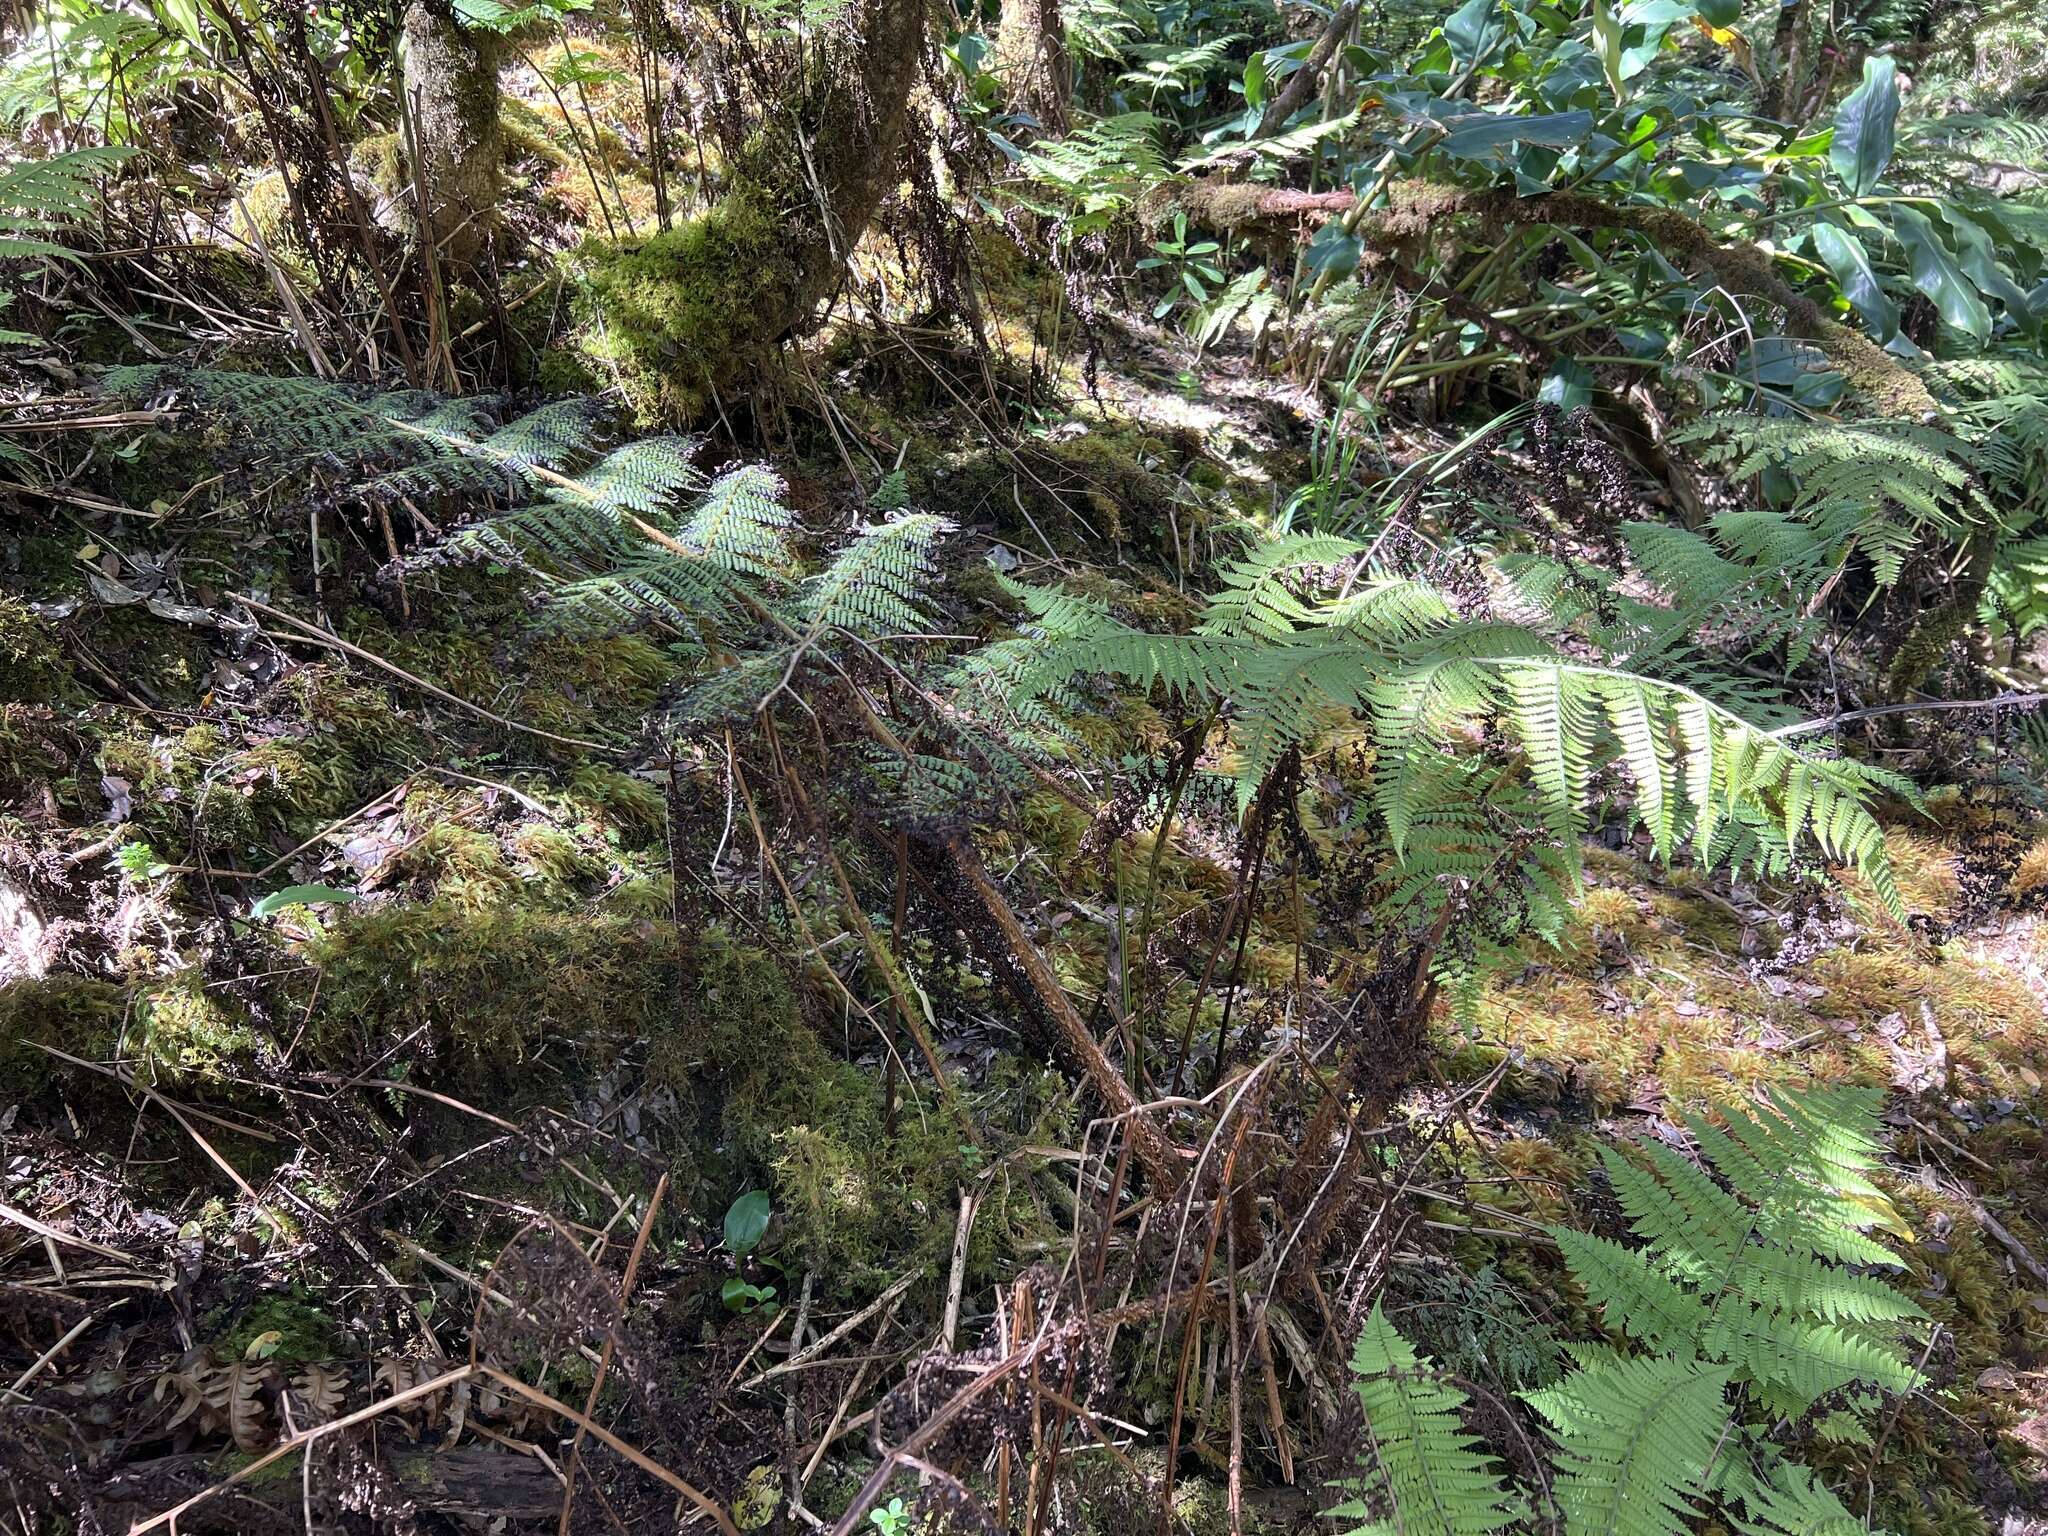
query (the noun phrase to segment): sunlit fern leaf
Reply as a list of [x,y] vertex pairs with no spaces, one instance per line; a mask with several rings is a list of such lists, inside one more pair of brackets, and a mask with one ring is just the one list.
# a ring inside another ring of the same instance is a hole
[[1808,1468],[1783,1460],[1765,1477],[1748,1479],[1741,1501],[1745,1512],[1736,1519],[1736,1528],[1744,1536],[1869,1536],[1869,1527],[1849,1510]]
[[1302,587],[1323,585],[1319,578],[1324,570],[1362,554],[1366,547],[1353,540],[1332,535],[1310,534],[1278,539],[1262,545],[1247,556],[1224,564],[1220,572],[1221,588],[1210,597],[1198,628],[1202,633],[1222,635],[1255,634],[1275,640],[1293,632],[1297,625],[1313,621],[1312,611],[1297,592]]
[[583,459],[606,414],[597,401],[573,398],[550,402],[507,422],[483,439],[462,446],[485,457],[525,468],[562,470]]
[[1600,1365],[1573,1373],[1556,1386],[1527,1396],[1552,1427],[1558,1447],[1559,1474],[1553,1490],[1570,1536],[1665,1536],[1689,1528],[1699,1511],[1709,1467],[1727,1422],[1727,1371],[1682,1357],[1645,1357]]
[[128,146],[90,146],[37,159],[21,158],[0,166],[0,258],[16,259],[41,256],[67,257],[71,252],[54,237],[64,226],[89,219],[97,209],[99,182],[136,151]]
[[1360,1330],[1351,1361],[1354,1388],[1364,1411],[1368,1445],[1356,1477],[1338,1480],[1338,1486],[1353,1497],[1327,1512],[1332,1519],[1360,1522],[1346,1536],[1483,1536],[1516,1524],[1522,1512],[1495,1462],[1459,1418],[1468,1396],[1436,1372],[1391,1325],[1377,1304]]
[[1854,1386],[1902,1392],[1915,1377],[1899,1346],[1900,1332],[1925,1320],[1913,1299],[1868,1270],[1898,1264],[1896,1254],[1867,1235],[1873,1228],[1904,1229],[1870,1176],[1882,1156],[1875,1139],[1876,1097],[1855,1090],[1815,1089],[1796,1096],[1780,1094],[1755,1114],[1728,1110],[1720,1123],[1689,1117],[1703,1160],[1697,1164],[1654,1142],[1641,1146],[1642,1167],[1609,1148],[1601,1149],[1608,1180],[1644,1249],[1635,1252],[1560,1228],[1553,1230],[1574,1277],[1615,1328],[1656,1349],[1692,1353],[1721,1364],[1775,1410],[1798,1415],[1824,1397]]
[[1723,412],[1674,434],[1731,481],[1769,474],[1790,487],[1790,507],[1830,545],[1852,538],[1874,560],[1881,585],[1894,584],[1914,543],[1927,532],[1949,535],[1989,514],[1971,479],[1973,452],[1968,442],[1939,427],[1887,420],[1834,422]]
[[795,520],[785,503],[786,485],[773,471],[759,464],[732,465],[718,474],[685,520],[679,534],[680,541],[720,568],[761,578],[772,577],[788,569],[787,535]]
[[701,489],[707,483],[693,461],[702,444],[699,439],[682,436],[665,436],[637,440],[618,447],[575,478],[581,494],[614,511],[665,520],[679,491]]
[[806,580],[796,596],[795,608],[803,624],[840,628],[869,637],[920,632],[931,626],[922,605],[937,573],[930,556],[935,540],[953,525],[929,513],[905,513],[859,531],[825,568]]

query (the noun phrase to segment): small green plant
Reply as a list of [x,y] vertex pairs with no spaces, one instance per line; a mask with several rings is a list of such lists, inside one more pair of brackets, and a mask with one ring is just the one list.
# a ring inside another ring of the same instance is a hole
[[168,871],[169,867],[146,841],[129,841],[118,846],[110,857],[109,863],[131,881],[140,881],[159,877]]
[[[723,1234],[726,1247],[741,1263],[762,1242],[772,1219],[772,1206],[767,1190],[756,1189],[745,1192],[731,1203],[724,1217]],[[727,1309],[743,1314],[761,1310],[772,1310],[777,1304],[775,1287],[752,1282],[737,1274],[724,1281],[720,1298]]]
[[1331,1514],[1358,1523],[1349,1536],[1477,1536],[1557,1513],[1567,1536],[1675,1536],[1717,1508],[1743,1536],[1864,1529],[1829,1489],[1785,1453],[1778,1427],[1793,1424],[1823,1440],[1864,1445],[1883,1395],[1909,1392],[1920,1379],[1901,1345],[1925,1313],[1874,1270],[1898,1268],[1898,1256],[1868,1234],[1905,1228],[1868,1175],[1878,1162],[1876,1093],[1836,1088],[1772,1096],[1764,1112],[1725,1111],[1725,1124],[1688,1116],[1698,1162],[1654,1142],[1643,1145],[1643,1165],[1605,1148],[1602,1161],[1641,1248],[1553,1226],[1572,1277],[1609,1322],[1608,1340],[1566,1348],[1576,1367],[1553,1385],[1520,1395],[1549,1424],[1553,1466],[1545,1493],[1519,1491],[1462,1420],[1469,1393],[1415,1350],[1375,1307],[1356,1344],[1351,1369],[1370,1432],[1359,1474],[1344,1485],[1355,1496]]
[[907,1536],[910,1519],[910,1513],[904,1500],[898,1497],[892,1499],[888,1505],[874,1508],[869,1513],[869,1520],[877,1529],[881,1536]]
[[1162,270],[1170,280],[1167,292],[1152,308],[1154,319],[1162,319],[1183,303],[1206,304],[1210,297],[1210,285],[1221,285],[1226,275],[1215,262],[1221,250],[1218,242],[1211,240],[1189,241],[1186,213],[1176,213],[1172,238],[1154,241],[1153,255],[1137,261],[1137,271]]

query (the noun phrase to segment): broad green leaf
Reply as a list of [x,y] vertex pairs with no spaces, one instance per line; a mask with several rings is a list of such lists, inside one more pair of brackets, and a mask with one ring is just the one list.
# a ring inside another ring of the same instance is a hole
[[1897,330],[1899,317],[1896,305],[1884,291],[1871,266],[1862,243],[1853,235],[1831,224],[1822,223],[1815,226],[1811,233],[1818,253],[1833,275],[1844,297],[1880,340],[1888,339]]
[[251,918],[265,918],[287,906],[320,903],[345,904],[357,900],[359,893],[322,884],[301,884],[283,888],[258,900],[251,909]]
[[1935,305],[1945,323],[1980,343],[1988,337],[1991,327],[1989,309],[1960,269],[1930,221],[1915,209],[1900,206],[1893,210],[1894,229],[1906,247],[1914,283]]
[[1862,83],[1842,103],[1836,114],[1834,137],[1829,150],[1830,163],[1855,195],[1862,196],[1872,191],[1892,157],[1899,100],[1895,63],[1889,56],[1873,55],[1865,59]]
[[1594,0],[1592,19],[1594,44],[1609,86],[1617,100],[1625,99],[1627,93],[1623,67],[1623,26],[1609,0]]
[[1950,203],[1944,203],[1942,210],[1945,223],[1953,236],[1955,249],[1962,269],[1982,293],[1998,300],[2008,313],[2025,324],[2031,324],[2032,316],[2026,295],[2000,263],[1994,233],[1986,228],[1983,221]]
[[1439,147],[1456,158],[1495,159],[1499,150],[1512,143],[1537,144],[1562,148],[1581,144],[1592,130],[1592,113],[1580,110],[1560,113],[1519,115],[1508,113],[1469,112],[1446,120],[1447,132]]
[[725,1214],[723,1226],[724,1241],[728,1249],[738,1256],[748,1254],[758,1245],[766,1232],[771,1218],[771,1205],[768,1191],[757,1189],[746,1192],[734,1201]]
[[1462,68],[1485,60],[1492,55],[1506,36],[1506,28],[1497,0],[1468,0],[1443,23],[1443,34],[1451,49],[1454,61]]

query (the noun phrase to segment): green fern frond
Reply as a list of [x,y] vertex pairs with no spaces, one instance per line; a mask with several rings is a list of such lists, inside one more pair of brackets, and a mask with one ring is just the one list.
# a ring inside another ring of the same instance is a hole
[[859,531],[826,568],[809,578],[797,595],[795,607],[801,622],[812,627],[834,627],[870,637],[894,633],[913,633],[930,628],[930,620],[921,605],[936,573],[930,554],[936,539],[953,525],[931,513],[905,513]]
[[1486,1536],[1516,1523],[1520,1511],[1495,1462],[1465,1429],[1459,1415],[1468,1400],[1466,1394],[1441,1377],[1389,1323],[1377,1305],[1361,1329],[1351,1361],[1355,1389],[1365,1413],[1369,1448],[1358,1478],[1339,1481],[1355,1497],[1329,1511],[1330,1518],[1361,1521],[1346,1536]]
[[1527,1395],[1527,1400],[1551,1423],[1557,1439],[1559,1472],[1554,1491],[1569,1536],[1671,1536],[1696,1520],[1712,1461],[1727,1424],[1728,1371],[1682,1357],[1644,1357],[1599,1365],[1573,1373],[1555,1387]]

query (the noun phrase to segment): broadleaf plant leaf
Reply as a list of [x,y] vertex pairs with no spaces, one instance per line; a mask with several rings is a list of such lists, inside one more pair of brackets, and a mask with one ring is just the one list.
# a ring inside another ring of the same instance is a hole
[[1873,191],[1893,155],[1896,122],[1900,101],[1895,62],[1889,56],[1873,55],[1865,59],[1862,84],[1841,103],[1835,118],[1835,133],[1828,152],[1831,164],[1855,196],[1864,196]]
[[1836,280],[1843,296],[1881,342],[1897,332],[1899,317],[1897,306],[1880,284],[1861,241],[1836,225],[1821,223],[1811,230],[1816,250]]
[[323,884],[300,884],[286,887],[265,896],[255,903],[250,914],[252,918],[265,918],[288,906],[321,903],[344,904],[357,900],[360,893]]
[[768,1228],[771,1216],[770,1196],[766,1190],[755,1189],[744,1193],[732,1202],[724,1217],[723,1234],[726,1247],[736,1255],[745,1255],[758,1246]]

